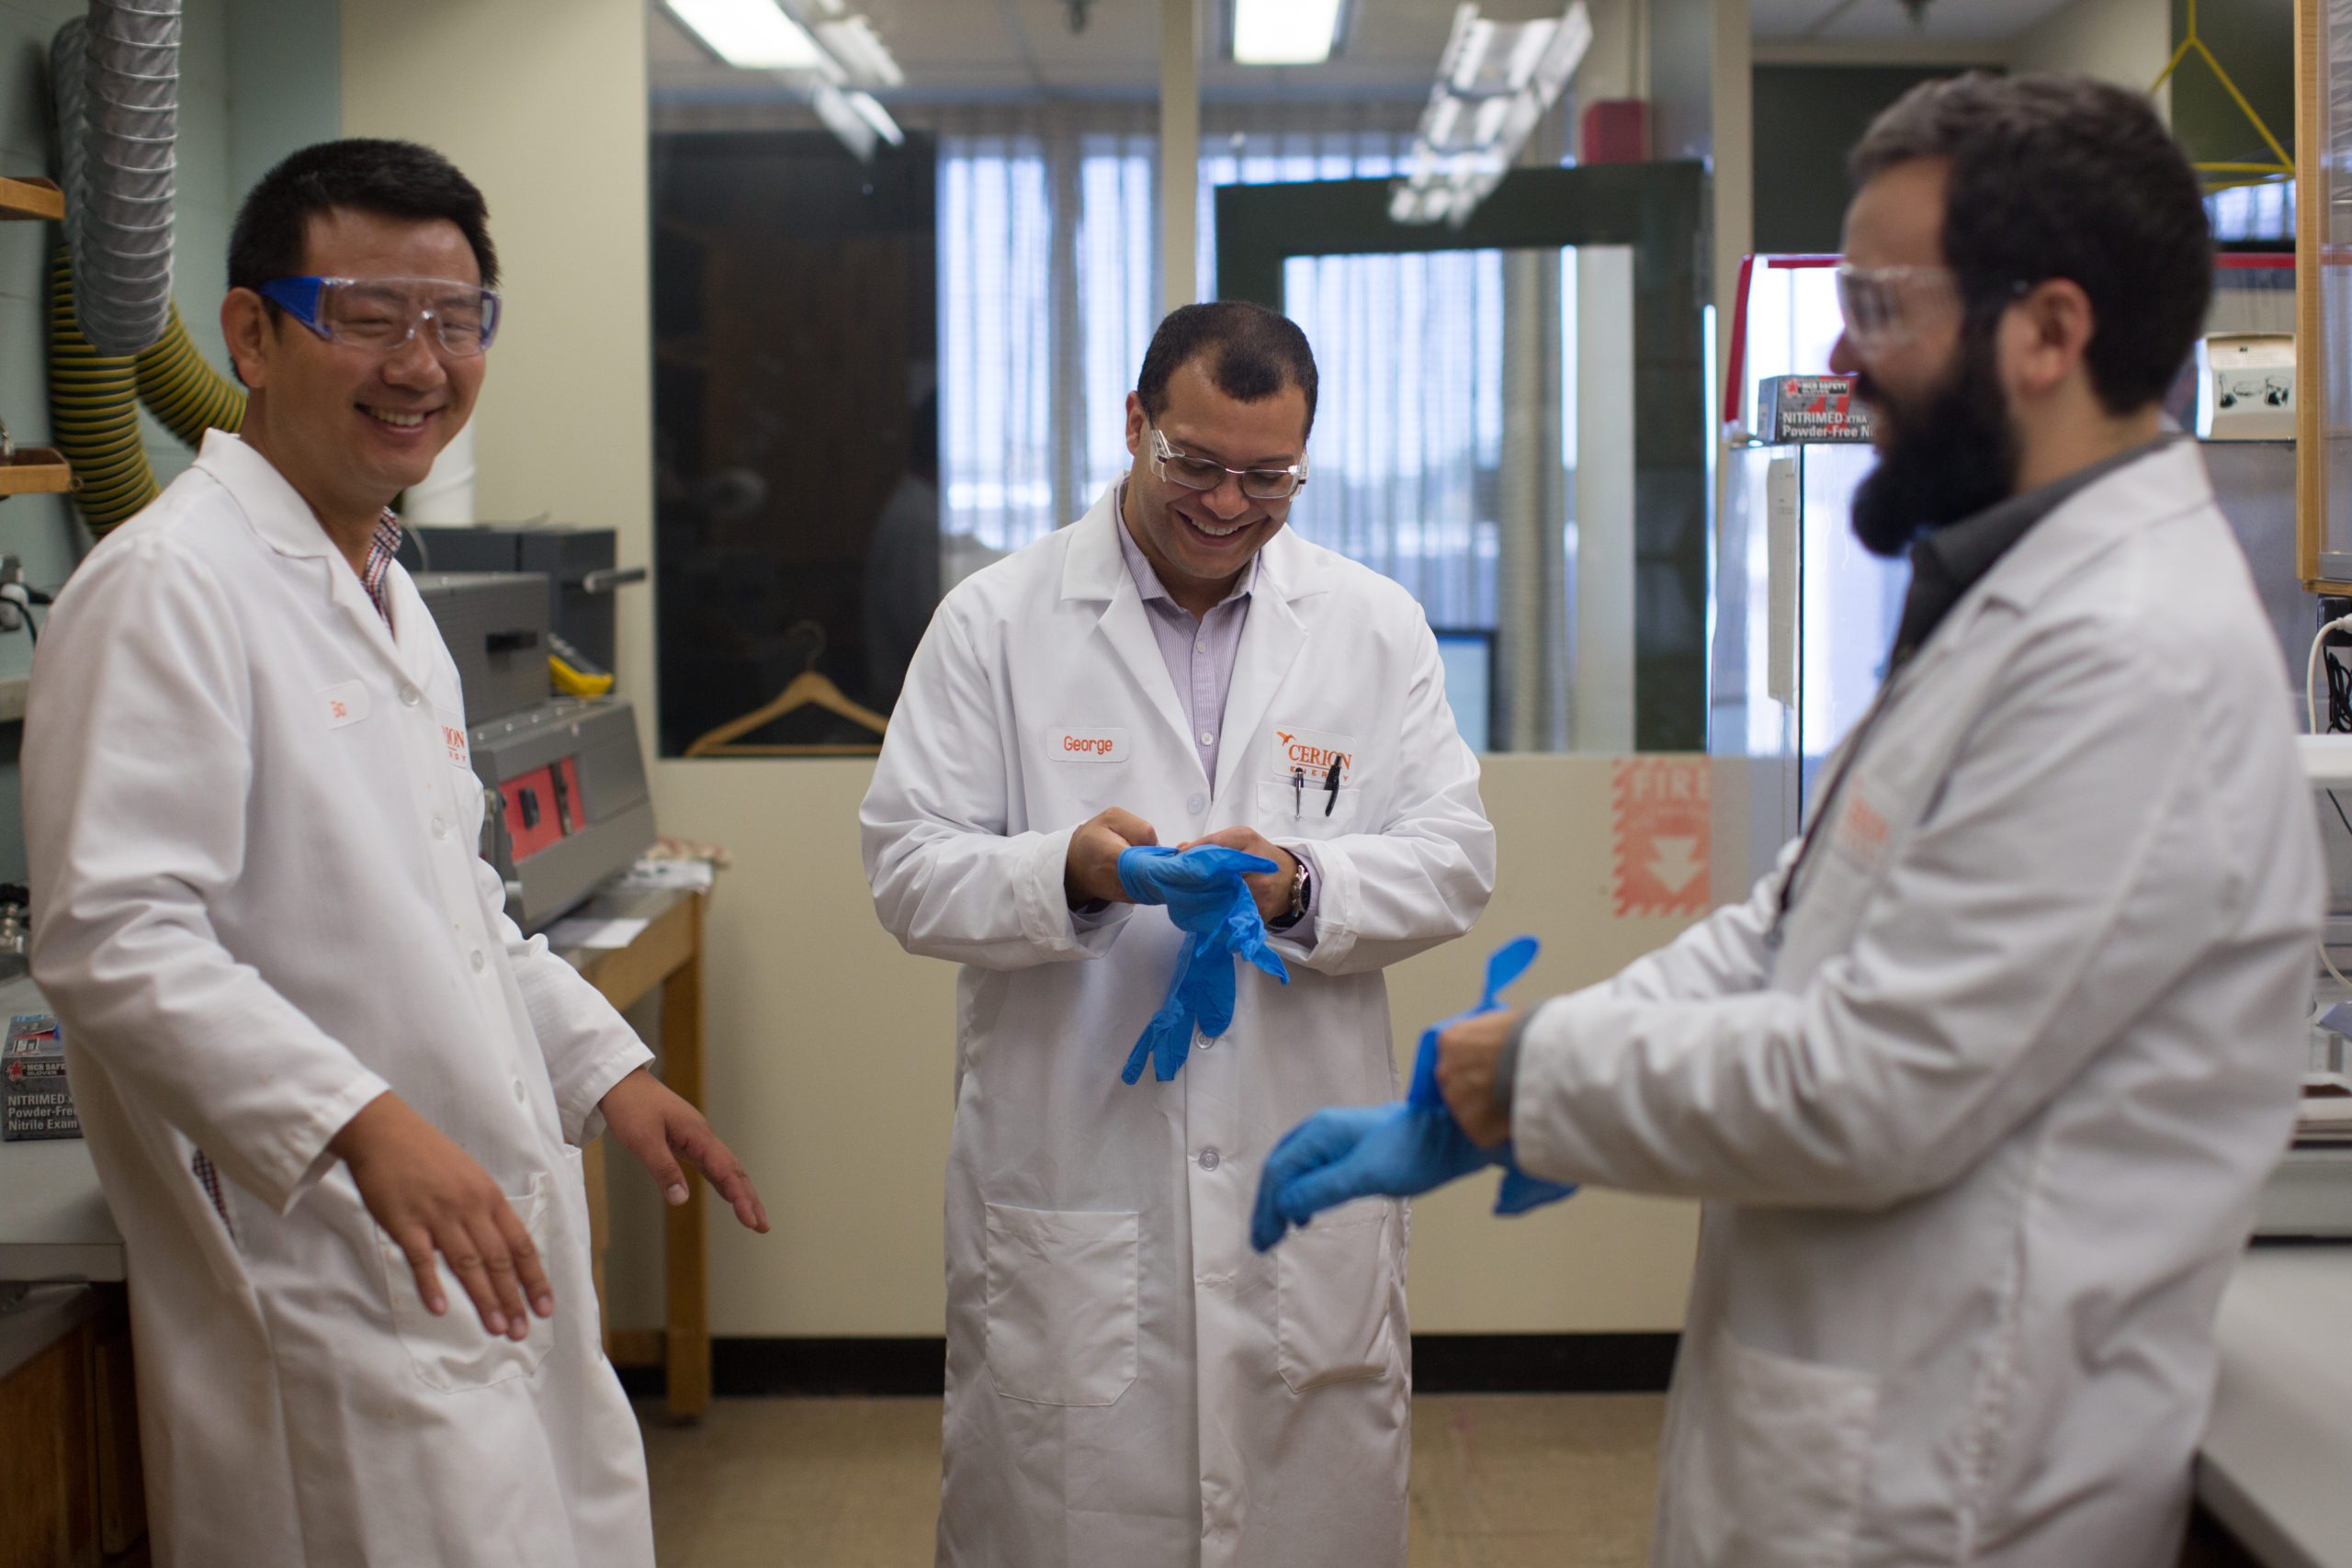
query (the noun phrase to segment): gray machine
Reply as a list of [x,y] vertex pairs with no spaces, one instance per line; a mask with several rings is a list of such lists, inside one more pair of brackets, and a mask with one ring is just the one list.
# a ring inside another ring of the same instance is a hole
[[505,880],[508,913],[526,931],[538,930],[586,898],[598,885],[633,863],[654,841],[655,825],[633,710],[621,697],[572,698],[553,694],[548,663],[551,604],[548,577],[534,572],[422,573],[414,581],[457,662],[465,694],[472,765],[487,794],[481,852]]
[[610,671],[615,661],[615,592],[621,586],[646,581],[647,569],[617,567],[616,531],[610,527],[435,525],[413,529],[436,571],[541,574],[549,601],[549,625],[553,632],[600,669]]

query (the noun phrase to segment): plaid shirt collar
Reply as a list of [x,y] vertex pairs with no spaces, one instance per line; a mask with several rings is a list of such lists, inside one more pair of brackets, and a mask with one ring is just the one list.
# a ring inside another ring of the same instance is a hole
[[396,514],[388,507],[379,518],[373,532],[364,570],[361,574],[363,585],[372,603],[388,626],[391,625],[391,615],[385,595],[385,585],[390,566],[401,545],[402,530]]

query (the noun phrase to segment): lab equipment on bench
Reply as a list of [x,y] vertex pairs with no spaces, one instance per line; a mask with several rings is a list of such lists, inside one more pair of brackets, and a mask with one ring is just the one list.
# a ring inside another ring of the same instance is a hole
[[2352,790],[2352,734],[2307,734],[2297,738],[2304,773],[2312,786],[2329,866],[2330,910],[2319,956],[2319,1008],[2313,1020],[2301,1107],[2292,1143],[2260,1196],[2254,1235],[2267,1238],[2352,1237],[2352,987],[2341,978],[2342,964],[2330,953],[2352,948],[2352,827],[2340,817],[2344,791]]
[[619,568],[616,530],[608,527],[539,525],[526,526],[424,525],[413,528],[432,571],[541,574],[549,598],[548,627],[554,638],[567,644],[597,671],[610,671],[616,660],[616,592],[620,587],[647,581],[645,567]]
[[557,695],[549,683],[552,601],[540,573],[422,573],[413,581],[458,663],[466,701],[469,765],[486,790],[481,853],[499,872],[505,886],[507,912],[526,931],[537,931],[584,900],[600,884],[628,867],[657,837],[633,708],[619,697]]

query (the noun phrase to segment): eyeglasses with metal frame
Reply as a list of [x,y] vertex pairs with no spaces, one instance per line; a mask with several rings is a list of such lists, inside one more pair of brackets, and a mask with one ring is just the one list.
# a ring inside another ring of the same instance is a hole
[[1159,479],[1193,491],[1207,491],[1216,488],[1227,474],[1238,477],[1243,496],[1259,501],[1279,501],[1292,499],[1308,478],[1306,461],[1280,468],[1231,468],[1209,458],[1188,454],[1172,446],[1159,428],[1150,426],[1152,470]]

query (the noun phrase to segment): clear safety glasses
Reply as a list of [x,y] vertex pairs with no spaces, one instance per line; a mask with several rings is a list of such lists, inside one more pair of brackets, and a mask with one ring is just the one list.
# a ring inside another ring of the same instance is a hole
[[1939,266],[1895,266],[1867,268],[1842,262],[1836,270],[1837,294],[1848,340],[1858,352],[1867,355],[1903,345],[1936,323],[1958,318],[1962,305],[1956,276],[1950,268]]
[[387,356],[406,345],[428,321],[440,350],[454,358],[483,355],[496,334],[502,301],[496,291],[455,280],[401,276],[361,278],[307,276],[275,279],[257,289],[322,339]]
[[1243,495],[1261,502],[1291,499],[1307,479],[1306,462],[1281,468],[1231,468],[1208,458],[1188,455],[1172,447],[1162,432],[1156,427],[1150,429],[1152,470],[1160,479],[1197,492],[1216,489],[1228,473],[1238,477]]

